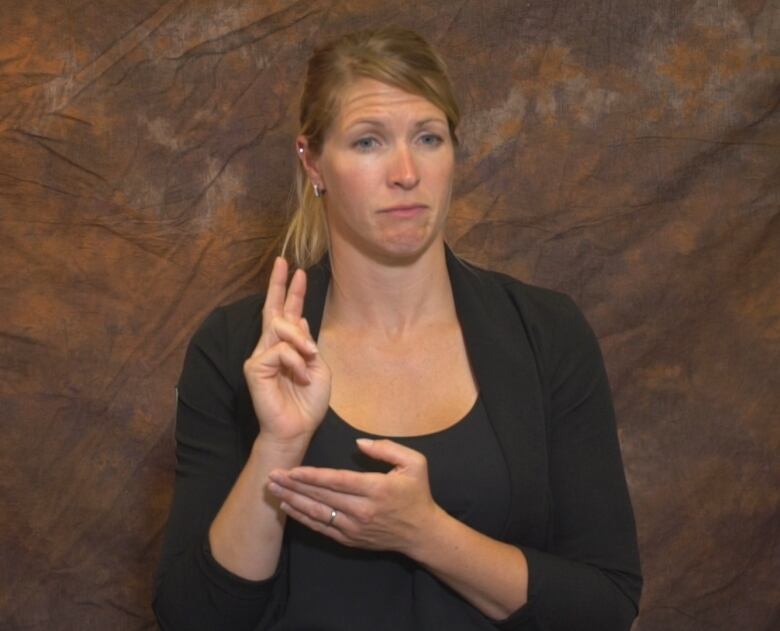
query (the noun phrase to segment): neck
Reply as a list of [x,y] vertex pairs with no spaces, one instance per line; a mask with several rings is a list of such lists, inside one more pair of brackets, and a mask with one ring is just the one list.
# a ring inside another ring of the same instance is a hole
[[359,330],[368,329],[375,333],[389,337],[396,337],[411,332],[416,328],[450,319],[455,315],[453,298],[446,265],[445,251],[443,241],[439,240],[429,246],[422,255],[401,265],[392,265],[369,259],[354,250],[340,249],[331,253],[332,276],[325,307],[325,319],[329,325],[348,326]]

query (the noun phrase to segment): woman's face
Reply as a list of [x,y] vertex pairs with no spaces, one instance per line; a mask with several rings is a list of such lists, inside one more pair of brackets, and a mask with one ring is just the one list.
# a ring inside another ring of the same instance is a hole
[[454,149],[446,117],[440,109],[424,98],[371,79],[359,79],[344,94],[340,111],[326,134],[320,156],[305,156],[311,179],[327,191],[324,198],[332,249],[338,250],[344,247],[353,248],[377,260],[392,261],[415,258],[433,243],[443,240],[443,231],[450,200],[454,165]]

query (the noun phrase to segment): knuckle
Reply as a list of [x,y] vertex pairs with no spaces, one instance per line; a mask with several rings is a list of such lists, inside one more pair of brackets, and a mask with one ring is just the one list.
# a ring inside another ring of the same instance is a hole
[[256,367],[257,361],[257,357],[253,356],[246,359],[243,364],[243,372],[245,376],[253,373]]
[[293,349],[291,345],[286,341],[282,340],[275,344],[275,348],[279,353],[284,354],[288,353]]
[[369,507],[362,507],[356,510],[355,515],[356,520],[362,525],[366,525],[371,523],[375,515],[375,511]]
[[376,500],[380,501],[387,496],[387,490],[384,479],[377,480],[371,480],[368,485],[367,492],[368,495]]

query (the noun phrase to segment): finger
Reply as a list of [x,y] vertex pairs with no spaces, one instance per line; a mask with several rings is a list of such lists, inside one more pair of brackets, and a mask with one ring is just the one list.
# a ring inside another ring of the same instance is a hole
[[[336,500],[332,503],[324,502],[286,488],[273,481],[269,481],[267,487],[270,493],[280,500],[280,502],[294,509],[314,521],[329,527],[337,527],[344,532],[348,533],[352,531],[355,525],[354,521],[350,516],[350,508],[343,506]],[[336,516],[332,515],[335,510]]]
[[[334,509],[346,514],[363,514],[365,510],[365,498],[356,495],[334,491],[326,488],[302,483],[272,473],[268,487],[273,494],[280,499],[286,501],[315,518],[319,518],[316,511],[318,506],[326,506],[329,510]],[[312,506],[316,507],[312,511],[308,508]]]
[[304,512],[300,511],[293,506],[283,501],[279,507],[289,516],[310,529],[333,539],[344,545],[350,546],[354,544],[342,533],[336,525],[341,517],[345,517],[341,514],[338,515],[334,524],[330,526],[326,523],[312,518]]
[[278,471],[272,472],[272,479],[279,475],[279,482],[289,487],[313,493],[316,489],[357,496],[367,496],[379,481],[383,478],[383,474],[359,472],[347,470],[304,466],[294,468],[288,471]]
[[[283,502],[293,507],[299,511],[307,515],[312,519],[325,523],[329,523],[333,509],[330,505],[306,495],[294,491],[284,487],[273,481],[268,482],[268,490],[276,497]],[[335,508],[338,511],[342,509]]]
[[371,458],[391,463],[397,467],[404,468],[418,468],[426,466],[426,460],[424,455],[417,451],[391,440],[385,439],[375,440],[367,438],[357,438],[356,442],[360,450]]
[[305,329],[281,317],[274,317],[270,325],[270,329],[276,336],[279,340],[284,341],[292,345],[302,354],[308,358],[310,358],[318,353],[318,349],[316,344]]
[[297,269],[294,274],[287,292],[283,309],[284,317],[297,324],[302,315],[307,281],[305,272],[301,269]]
[[263,309],[263,325],[265,326],[273,316],[282,314],[286,295],[286,286],[288,267],[286,260],[282,257],[276,257],[269,280],[268,289]]
[[295,381],[303,386],[311,383],[305,360],[298,351],[286,342],[278,342],[256,357],[250,358],[245,364],[245,372],[248,378],[257,372],[261,378],[276,375],[281,369],[285,369],[291,373]]

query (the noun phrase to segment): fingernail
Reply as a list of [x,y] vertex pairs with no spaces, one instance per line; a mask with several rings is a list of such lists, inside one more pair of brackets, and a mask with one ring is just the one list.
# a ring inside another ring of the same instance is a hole
[[373,439],[365,438],[357,438],[356,441],[359,445],[366,447],[370,447],[372,445],[374,441]]
[[277,484],[274,482],[272,482],[268,484],[268,489],[272,494],[277,495],[281,492],[281,487]]
[[316,344],[311,340],[306,341],[306,346],[309,351],[316,354],[318,352],[318,348]]

